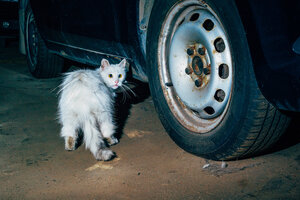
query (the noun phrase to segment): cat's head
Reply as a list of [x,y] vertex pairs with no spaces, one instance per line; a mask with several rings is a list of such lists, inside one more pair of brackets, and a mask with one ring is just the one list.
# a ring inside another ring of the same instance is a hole
[[108,60],[104,59],[102,59],[100,69],[100,74],[106,85],[111,88],[116,89],[121,86],[122,86],[123,81],[125,80],[126,70],[125,65],[126,67],[126,59],[124,59],[118,64],[110,64]]

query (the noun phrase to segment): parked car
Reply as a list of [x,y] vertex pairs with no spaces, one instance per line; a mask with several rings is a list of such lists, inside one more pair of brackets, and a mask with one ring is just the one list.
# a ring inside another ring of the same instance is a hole
[[133,77],[149,83],[152,97],[161,122],[172,139],[184,150],[209,159],[222,160],[236,159],[255,155],[269,148],[280,138],[290,121],[284,112],[289,111],[300,112],[300,97],[299,18],[299,1],[267,0],[263,1],[255,0],[234,1],[200,0],[114,0],[106,1],[88,0],[84,1],[74,0],[29,0],[21,0],[20,3],[21,51],[27,55],[29,69],[33,76],[40,78],[56,77],[63,72],[65,58],[97,67],[103,57],[108,57],[111,61],[124,58],[130,61]]
[[7,39],[17,38],[19,29],[18,15],[19,17],[18,10],[18,0],[0,0],[0,46],[5,46]]

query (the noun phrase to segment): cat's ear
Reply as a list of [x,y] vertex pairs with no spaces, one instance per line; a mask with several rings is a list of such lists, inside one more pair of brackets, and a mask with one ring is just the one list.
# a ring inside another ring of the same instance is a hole
[[126,64],[126,62],[127,62],[125,58],[119,63],[119,66],[125,68]]
[[107,60],[103,58],[101,62],[101,68],[102,70],[110,65],[108,60]]

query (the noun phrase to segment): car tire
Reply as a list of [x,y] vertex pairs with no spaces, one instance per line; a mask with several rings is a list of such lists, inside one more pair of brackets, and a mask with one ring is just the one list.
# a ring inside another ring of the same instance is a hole
[[212,160],[229,160],[247,157],[260,153],[273,145],[284,132],[289,122],[289,118],[281,113],[266,100],[258,88],[253,68],[245,32],[236,7],[234,1],[209,0],[205,1],[191,0],[180,1],[175,0],[156,1],[150,17],[147,35],[147,56],[149,84],[155,106],[164,127],[170,136],[180,147],[189,152]]
[[60,57],[49,52],[44,41],[39,33],[35,22],[33,13],[31,7],[28,5],[25,14],[25,42],[26,56],[29,70],[32,75],[37,78],[50,78],[59,76],[65,69],[64,64],[64,58]]

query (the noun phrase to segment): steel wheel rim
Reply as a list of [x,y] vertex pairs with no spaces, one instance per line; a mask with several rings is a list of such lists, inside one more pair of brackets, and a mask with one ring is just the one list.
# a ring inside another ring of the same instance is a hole
[[206,133],[217,127],[225,116],[230,102],[233,79],[233,70],[231,54],[228,38],[221,22],[217,16],[209,6],[198,1],[190,0],[179,3],[172,7],[165,19],[159,38],[158,49],[159,77],[164,96],[172,113],[181,124],[190,131],[197,133]]
[[37,30],[33,14],[31,11],[28,15],[26,22],[26,30],[27,28],[26,35],[26,41],[27,45],[26,45],[28,57],[30,63],[30,67],[32,71],[34,71],[37,64],[38,48],[38,41]]

